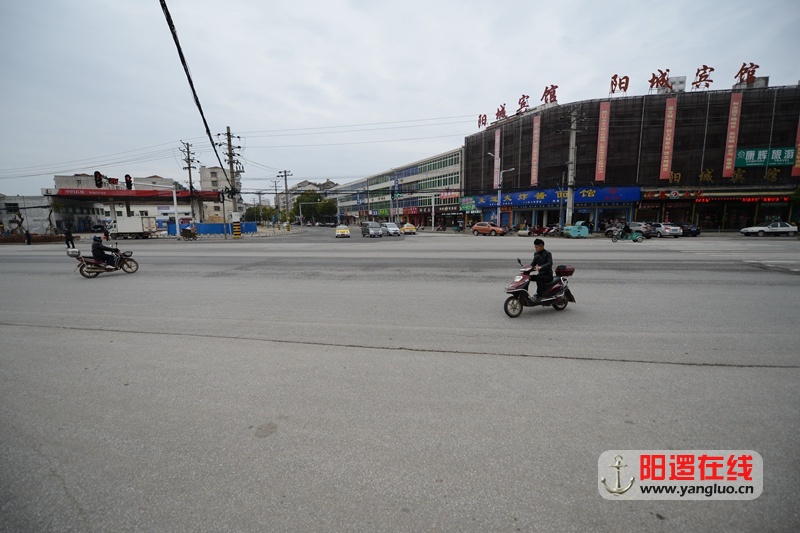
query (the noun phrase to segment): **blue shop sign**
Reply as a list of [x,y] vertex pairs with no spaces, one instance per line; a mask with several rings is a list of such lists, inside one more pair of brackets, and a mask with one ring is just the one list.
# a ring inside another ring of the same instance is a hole
[[[574,205],[637,203],[641,196],[640,187],[577,187],[574,193]],[[535,189],[531,190],[509,193],[503,193],[502,206],[521,207],[553,207],[565,203],[567,199],[567,191],[556,189]],[[497,194],[481,195],[475,197],[475,207],[486,207],[497,206]]]

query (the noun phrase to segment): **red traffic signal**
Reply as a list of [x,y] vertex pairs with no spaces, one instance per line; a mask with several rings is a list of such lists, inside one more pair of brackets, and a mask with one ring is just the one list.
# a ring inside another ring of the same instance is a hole
[[102,188],[103,182],[103,178],[102,174],[98,171],[94,171],[94,176],[95,184],[97,188]]

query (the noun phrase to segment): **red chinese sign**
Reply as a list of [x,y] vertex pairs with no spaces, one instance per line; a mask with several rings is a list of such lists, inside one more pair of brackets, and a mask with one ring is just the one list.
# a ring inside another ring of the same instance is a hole
[[649,81],[650,85],[650,89],[667,88],[671,90],[672,86],[669,80],[669,74],[670,70],[668,68],[664,71],[658,69],[659,74],[657,77],[655,73],[652,73],[651,79]]
[[496,114],[496,119],[499,120],[507,118],[506,110],[505,108],[506,104],[504,102],[501,107],[497,109]]
[[538,181],[539,157],[540,137],[541,115],[536,114],[533,120],[532,145],[531,179],[531,185],[533,186],[537,185]]
[[791,175],[794,177],[800,176],[800,119],[798,122],[798,128],[796,140],[795,161],[793,166]]
[[545,103],[550,103],[557,102],[556,89],[559,87],[555,85],[551,85],[549,88],[545,88],[541,99],[539,100]]
[[671,176],[671,165],[673,152],[675,124],[677,108],[677,98],[667,98],[666,105],[665,120],[662,147],[662,155],[660,173],[659,178],[669,180]]
[[501,140],[501,129],[497,128],[495,131],[494,148],[494,172],[493,179],[494,187],[492,188],[498,189],[500,185],[501,167],[501,154],[500,150]]
[[618,74],[614,74],[611,79],[610,93],[615,94],[618,88],[620,92],[626,93],[628,89],[630,80],[628,76],[624,76],[620,77]]
[[726,144],[723,169],[722,178],[733,178],[736,159],[736,147],[738,142],[739,124],[741,111],[742,93],[732,93],[729,114],[729,119],[726,140]]
[[752,481],[753,459],[752,455],[712,455],[678,454],[669,456],[669,463],[666,455],[654,455],[640,455],[640,480],[663,480],[694,481],[715,480],[738,481],[736,480]]
[[703,67],[697,69],[696,74],[695,81],[692,82],[693,89],[698,89],[702,87],[709,88],[710,84],[713,83],[713,80],[709,78],[710,73],[714,71],[715,69],[706,65],[701,66]]
[[596,168],[595,181],[600,182],[605,181],[608,144],[608,136],[610,117],[610,102],[602,102],[600,105],[599,126],[597,146]]
[[528,100],[531,96],[523,94],[518,101],[519,107],[516,113],[519,114],[527,110],[529,106],[528,105]]
[[740,69],[734,77],[739,79],[739,83],[744,83],[751,84],[756,81],[755,73],[756,69],[760,68],[759,66],[751,62],[749,65],[743,63]]
[[478,126],[479,130],[482,127],[486,127],[487,123],[487,115],[485,114],[480,114],[482,115],[478,115]]

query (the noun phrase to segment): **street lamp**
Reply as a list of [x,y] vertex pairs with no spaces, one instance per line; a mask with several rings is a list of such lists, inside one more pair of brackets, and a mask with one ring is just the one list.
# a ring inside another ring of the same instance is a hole
[[[176,192],[178,184],[173,181],[173,186],[161,185],[153,183],[147,184],[150,187],[165,189],[171,189],[172,191],[174,213],[175,223],[176,239],[180,240],[179,217],[177,203]],[[191,201],[191,195],[190,197],[190,203]],[[113,215],[113,208],[112,213]]]
[[[499,175],[497,193],[498,191],[497,213],[496,217],[498,226],[502,225],[501,224],[501,217],[502,195],[503,174],[516,170],[513,166],[512,168],[504,170],[500,170]],[[493,153],[487,151],[487,155],[488,155],[496,159],[500,163],[495,166],[496,170],[502,167],[501,158],[497,158]]]

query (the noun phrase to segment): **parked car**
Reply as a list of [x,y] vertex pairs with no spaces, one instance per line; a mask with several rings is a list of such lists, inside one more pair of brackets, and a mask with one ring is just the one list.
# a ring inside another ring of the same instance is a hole
[[671,236],[677,238],[681,236],[683,232],[679,226],[669,223],[655,223],[653,226],[659,238],[660,237],[664,237]]
[[[658,236],[658,234],[651,223],[645,222],[639,222],[633,221],[628,223],[631,230],[639,232],[647,239]],[[618,232],[619,228],[614,227],[610,227],[605,230],[605,236],[610,238]]]
[[384,222],[380,224],[382,234],[390,236],[400,236],[400,230],[396,224],[392,222]]
[[349,238],[350,236],[350,231],[348,226],[344,225],[340,225],[336,227],[335,232],[335,238]]
[[698,227],[692,224],[686,223],[676,223],[682,230],[682,236],[688,236],[695,237],[700,235],[701,231]]
[[381,225],[373,221],[367,222],[361,222],[361,231],[362,237],[382,237]]
[[502,236],[505,235],[506,231],[503,227],[498,226],[493,223],[489,222],[479,222],[471,227],[471,232],[475,235],[489,235],[494,236],[498,235]]
[[91,231],[97,233],[102,232],[104,231],[106,227],[103,225],[96,224],[91,226]]
[[415,235],[417,230],[417,229],[413,224],[407,223],[400,227],[400,232],[404,235],[411,234]]
[[772,235],[784,235],[793,236],[797,234],[798,228],[795,226],[785,222],[773,222],[768,224],[764,223],[751,227],[741,229],[740,231],[744,236],[759,235],[757,236]]

